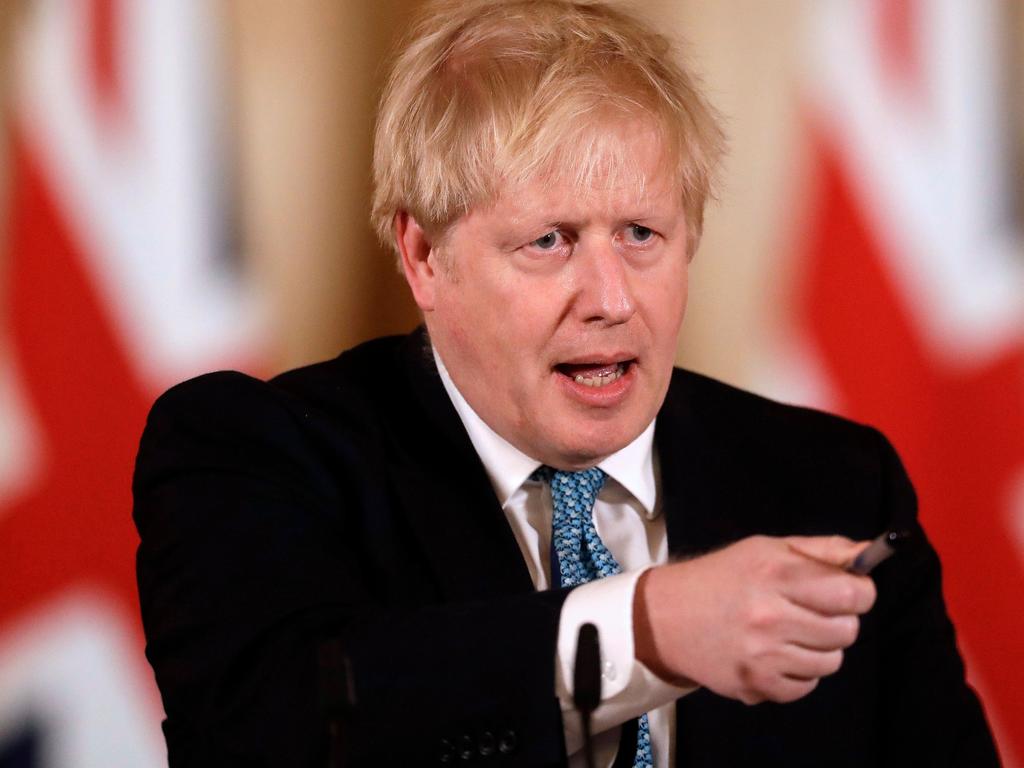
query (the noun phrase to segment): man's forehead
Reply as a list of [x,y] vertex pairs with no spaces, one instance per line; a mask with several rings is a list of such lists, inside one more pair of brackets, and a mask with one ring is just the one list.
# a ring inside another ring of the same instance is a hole
[[674,156],[665,149],[657,134],[640,125],[629,135],[618,126],[601,132],[598,137],[577,136],[553,153],[545,166],[520,175],[506,174],[497,185],[497,194],[487,207],[500,206],[510,215],[528,216],[538,210],[549,211],[554,207],[579,207],[592,210],[609,209],[664,207],[681,198],[681,185]]
[[593,218],[634,218],[659,214],[667,214],[681,207],[681,195],[676,184],[670,182],[662,175],[651,180],[641,176],[629,179],[618,179],[613,183],[601,183],[579,184],[572,180],[556,180],[538,179],[503,190],[490,207],[513,221],[555,217],[559,221],[587,220]]
[[569,174],[548,174],[500,188],[497,198],[487,208],[501,209],[503,215],[513,218],[528,219],[560,212],[559,218],[565,220],[572,218],[569,214],[634,218],[638,216],[670,212],[681,206],[682,198],[680,186],[675,176],[664,168],[658,169],[635,168],[627,172],[581,179],[572,178]]

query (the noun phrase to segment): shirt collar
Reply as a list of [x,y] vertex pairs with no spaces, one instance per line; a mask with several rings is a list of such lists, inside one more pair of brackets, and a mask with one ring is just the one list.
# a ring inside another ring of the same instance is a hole
[[[503,438],[482,420],[457,389],[435,348],[433,354],[441,380],[486,470],[503,509],[515,491],[541,466],[541,462],[528,456]],[[642,506],[649,520],[656,515],[656,485],[653,456],[654,420],[635,440],[596,465],[623,486]]]

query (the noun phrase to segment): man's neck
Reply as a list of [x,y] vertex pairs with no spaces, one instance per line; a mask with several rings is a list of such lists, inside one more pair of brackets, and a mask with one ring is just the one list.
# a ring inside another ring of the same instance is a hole
[[[513,493],[543,463],[520,450],[490,427],[469,404],[455,385],[435,347],[433,355],[443,385],[488,475],[500,503],[504,506]],[[653,420],[644,431],[631,442],[598,463],[599,467],[636,497],[649,515],[655,514],[657,489],[655,476],[653,442],[655,424]]]

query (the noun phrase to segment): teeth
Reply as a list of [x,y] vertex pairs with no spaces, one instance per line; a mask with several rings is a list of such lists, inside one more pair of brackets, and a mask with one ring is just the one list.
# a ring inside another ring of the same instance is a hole
[[622,376],[626,370],[624,364],[618,364],[615,370],[609,373],[592,377],[585,377],[582,375],[577,375],[574,379],[576,383],[591,387],[599,388],[607,385],[613,382]]

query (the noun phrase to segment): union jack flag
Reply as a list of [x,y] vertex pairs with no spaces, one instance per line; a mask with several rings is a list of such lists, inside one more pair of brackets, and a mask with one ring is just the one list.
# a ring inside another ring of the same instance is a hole
[[251,293],[226,252],[225,168],[216,143],[219,97],[216,19],[206,0],[32,0],[17,34],[6,235],[8,245],[0,340],[0,766],[157,766],[166,763],[159,699],[145,660],[134,585],[135,534],[131,521],[129,484],[137,443],[150,402],[168,385],[208,368],[255,362],[260,333]]
[[1024,645],[1024,244],[1013,208],[1014,190],[1007,74],[1011,71],[1004,5],[996,0],[820,0],[814,4],[808,37],[804,111],[815,178],[809,222],[800,253],[803,275],[794,314],[804,342],[802,381],[778,386],[785,374],[772,376],[777,392],[816,392],[814,402],[883,428],[899,449],[918,490],[921,518],[943,560],[945,592],[972,683],[982,696],[1006,765],[1024,765]]

